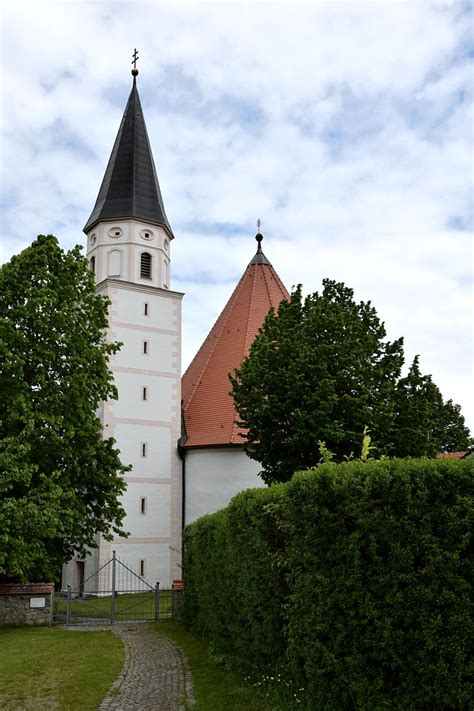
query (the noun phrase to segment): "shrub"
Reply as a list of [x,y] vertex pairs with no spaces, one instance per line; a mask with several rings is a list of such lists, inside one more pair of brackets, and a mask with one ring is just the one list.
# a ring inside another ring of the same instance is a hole
[[293,678],[304,688],[317,709],[357,708],[442,709],[468,708],[472,690],[468,665],[474,632],[470,615],[470,588],[472,571],[469,546],[472,528],[472,462],[421,460],[392,460],[363,464],[359,462],[321,468],[299,475],[289,484],[285,504],[288,533],[285,552],[291,597],[288,619],[288,663]]
[[186,531],[185,583],[185,607],[187,624],[210,642],[216,654],[245,672],[281,672],[298,689],[303,689],[307,708],[325,710],[358,709],[469,709],[473,701],[473,623],[471,619],[473,498],[474,459],[457,462],[450,460],[391,460],[324,465],[296,475],[290,482],[263,490],[251,490],[238,495],[226,509],[193,523]]
[[282,490],[277,486],[270,489],[249,490],[237,495],[225,510],[203,517],[186,528],[184,573],[185,587],[183,618],[186,624],[208,641],[214,658],[232,660],[232,665],[243,673],[274,668],[275,658],[284,655],[284,603],[288,595],[283,574],[279,566],[282,538],[275,515],[275,508]]

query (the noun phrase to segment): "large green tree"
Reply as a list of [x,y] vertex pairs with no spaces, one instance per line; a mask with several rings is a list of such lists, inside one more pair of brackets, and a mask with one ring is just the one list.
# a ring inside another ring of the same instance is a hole
[[[413,456],[431,455],[446,448],[463,449],[470,441],[457,405],[443,402],[440,392],[429,377],[411,370],[406,379],[399,379],[403,360],[403,339],[388,342],[384,326],[371,303],[355,303],[352,290],[340,283],[324,279],[323,290],[303,298],[300,285],[294,290],[289,301],[281,303],[277,313],[270,311],[251,348],[249,355],[231,377],[232,394],[244,433],[244,444],[248,455],[262,464],[262,478],[268,483],[288,480],[296,470],[314,466],[321,459],[319,444],[322,440],[338,461],[360,451],[363,429],[368,426],[378,455]],[[413,378],[422,380],[415,388]]]
[[117,351],[119,345],[105,342],[108,301],[95,292],[94,279],[78,246],[67,253],[60,248],[55,237],[40,235],[32,245],[0,269],[0,340],[3,396],[0,407],[0,574],[33,580],[49,579],[55,576],[62,562],[95,543],[97,534],[120,533],[124,512],[118,497],[124,489],[123,466],[112,438],[104,438],[97,412],[100,403],[117,396],[108,365],[109,356]]
[[398,381],[395,395],[396,413],[392,434],[391,453],[399,457],[411,456],[416,457],[425,456],[434,457],[438,452],[465,450],[470,444],[470,436],[459,407],[450,400],[444,402],[440,390],[429,375],[422,375],[419,365],[419,356],[416,356],[406,376]]
[[269,313],[247,357],[231,379],[235,404],[243,427],[247,429],[245,443],[248,454],[263,465],[262,476],[267,483],[288,480],[295,470],[307,468],[317,463],[320,457],[318,441],[324,441],[339,459],[359,449],[364,426],[368,426],[375,441],[390,427],[394,416],[394,389],[403,362],[402,339],[388,343],[384,326],[370,303],[356,303],[353,298],[353,291],[342,284],[325,279],[321,295],[317,292],[303,299],[300,286],[294,290],[289,301],[281,303],[277,315],[273,310]]

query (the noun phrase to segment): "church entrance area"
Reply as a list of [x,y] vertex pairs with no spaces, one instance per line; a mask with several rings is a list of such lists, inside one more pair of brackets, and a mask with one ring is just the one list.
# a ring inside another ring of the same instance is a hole
[[87,578],[83,577],[84,562],[76,577],[77,586],[68,585],[66,590],[55,594],[54,605],[54,623],[65,625],[85,625],[110,624],[134,621],[158,621],[175,617],[181,602],[181,589],[168,590],[160,589],[159,582],[153,585],[138,571],[134,571],[117,557],[114,550],[112,557],[95,572]]

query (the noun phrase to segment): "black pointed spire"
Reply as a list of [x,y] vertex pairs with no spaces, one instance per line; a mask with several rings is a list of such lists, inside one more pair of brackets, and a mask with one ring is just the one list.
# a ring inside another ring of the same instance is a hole
[[126,218],[134,218],[162,226],[168,233],[171,239],[174,237],[165,212],[142,109],[136,84],[137,71],[135,66],[132,88],[94,208],[84,228],[85,233],[101,220],[116,220]]
[[257,233],[255,238],[258,244],[257,252],[249,264],[249,266],[259,264],[271,266],[271,264],[264,254],[261,247],[261,243],[263,239],[263,235],[260,232],[261,222],[258,218],[257,225]]

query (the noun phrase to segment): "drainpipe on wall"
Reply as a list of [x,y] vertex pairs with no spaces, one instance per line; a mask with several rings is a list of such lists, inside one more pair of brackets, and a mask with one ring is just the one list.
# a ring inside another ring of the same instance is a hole
[[184,418],[183,407],[183,401],[182,399],[181,404],[182,417],[181,415],[181,435],[177,443],[178,454],[179,454],[182,464],[182,473],[181,471],[182,478],[181,485],[182,483],[181,500],[181,531],[182,535],[181,540],[181,561],[184,562],[184,538],[183,534],[185,526],[186,487],[186,453],[185,444],[188,438],[187,436]]
[[185,447],[181,443],[181,438],[178,442],[178,453],[180,457],[182,464],[182,478],[181,515],[181,529],[183,533],[185,526],[185,508],[186,486],[186,451]]
[[[181,566],[183,566],[184,560],[184,539],[185,517],[185,507],[186,485],[186,449],[181,445],[181,437],[178,441],[178,453],[180,457],[182,465],[182,472],[181,470],[182,477],[181,508]],[[180,568],[182,572],[181,577],[183,576],[183,567]]]

